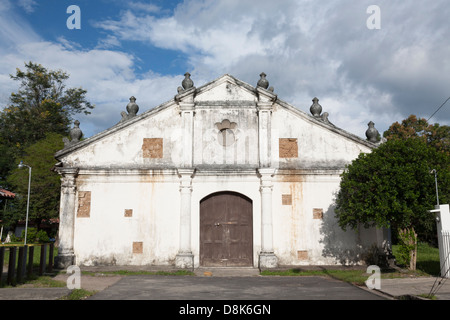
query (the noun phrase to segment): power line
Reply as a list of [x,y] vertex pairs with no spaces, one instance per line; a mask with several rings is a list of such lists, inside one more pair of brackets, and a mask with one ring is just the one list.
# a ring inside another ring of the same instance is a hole
[[450,97],[448,98],[447,98],[443,104],[428,118],[427,123],[442,107],[448,102],[446,101],[450,100]]

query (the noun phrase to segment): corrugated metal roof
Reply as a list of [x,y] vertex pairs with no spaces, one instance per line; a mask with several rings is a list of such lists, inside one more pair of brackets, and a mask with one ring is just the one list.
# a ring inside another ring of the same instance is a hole
[[0,188],[0,197],[7,198],[15,198],[15,194],[14,193],[4,189]]

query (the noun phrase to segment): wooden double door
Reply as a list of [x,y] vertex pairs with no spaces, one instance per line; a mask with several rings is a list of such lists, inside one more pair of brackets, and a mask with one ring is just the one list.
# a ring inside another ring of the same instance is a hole
[[234,267],[253,266],[253,230],[252,201],[248,198],[241,194],[232,192],[219,192],[208,196],[200,202],[200,264],[203,266],[225,266]]

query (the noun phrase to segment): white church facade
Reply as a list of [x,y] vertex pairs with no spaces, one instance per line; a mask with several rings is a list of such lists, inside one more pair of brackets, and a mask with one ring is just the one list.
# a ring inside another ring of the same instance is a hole
[[250,267],[271,268],[283,265],[324,265],[361,263],[365,250],[375,244],[380,248],[386,240],[386,230],[362,229],[358,232],[341,230],[334,216],[334,194],[338,191],[341,174],[345,167],[362,152],[367,153],[378,145],[333,126],[315,98],[308,114],[279,99],[262,74],[256,88],[227,74],[197,89],[187,73],[186,78],[173,99],[138,115],[138,107],[133,96],[119,123],[107,130],[79,142],[78,123],[64,149],[57,152],[55,157],[59,162],[56,169],[61,176],[61,197],[58,266],[79,265],[171,265],[181,268],[246,266]]

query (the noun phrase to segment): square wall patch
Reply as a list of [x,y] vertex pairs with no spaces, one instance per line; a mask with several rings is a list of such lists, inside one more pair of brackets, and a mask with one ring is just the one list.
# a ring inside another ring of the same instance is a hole
[[323,219],[323,209],[321,208],[314,208],[313,211],[313,219]]
[[91,191],[79,191],[78,194],[78,200],[77,217],[85,217],[89,218],[90,216],[91,196]]
[[297,252],[297,259],[300,260],[308,260],[308,251],[306,250],[300,250],[298,251]]
[[292,205],[292,195],[290,194],[282,194],[282,205]]
[[163,158],[163,139],[161,138],[144,138],[143,141],[142,149],[143,153],[143,158]]
[[142,254],[143,252],[143,242],[133,242],[133,254]]
[[279,158],[297,158],[298,156],[298,148],[297,139],[295,138],[280,138],[279,141]]
[[124,216],[127,217],[132,217],[133,210],[131,209],[125,209]]

